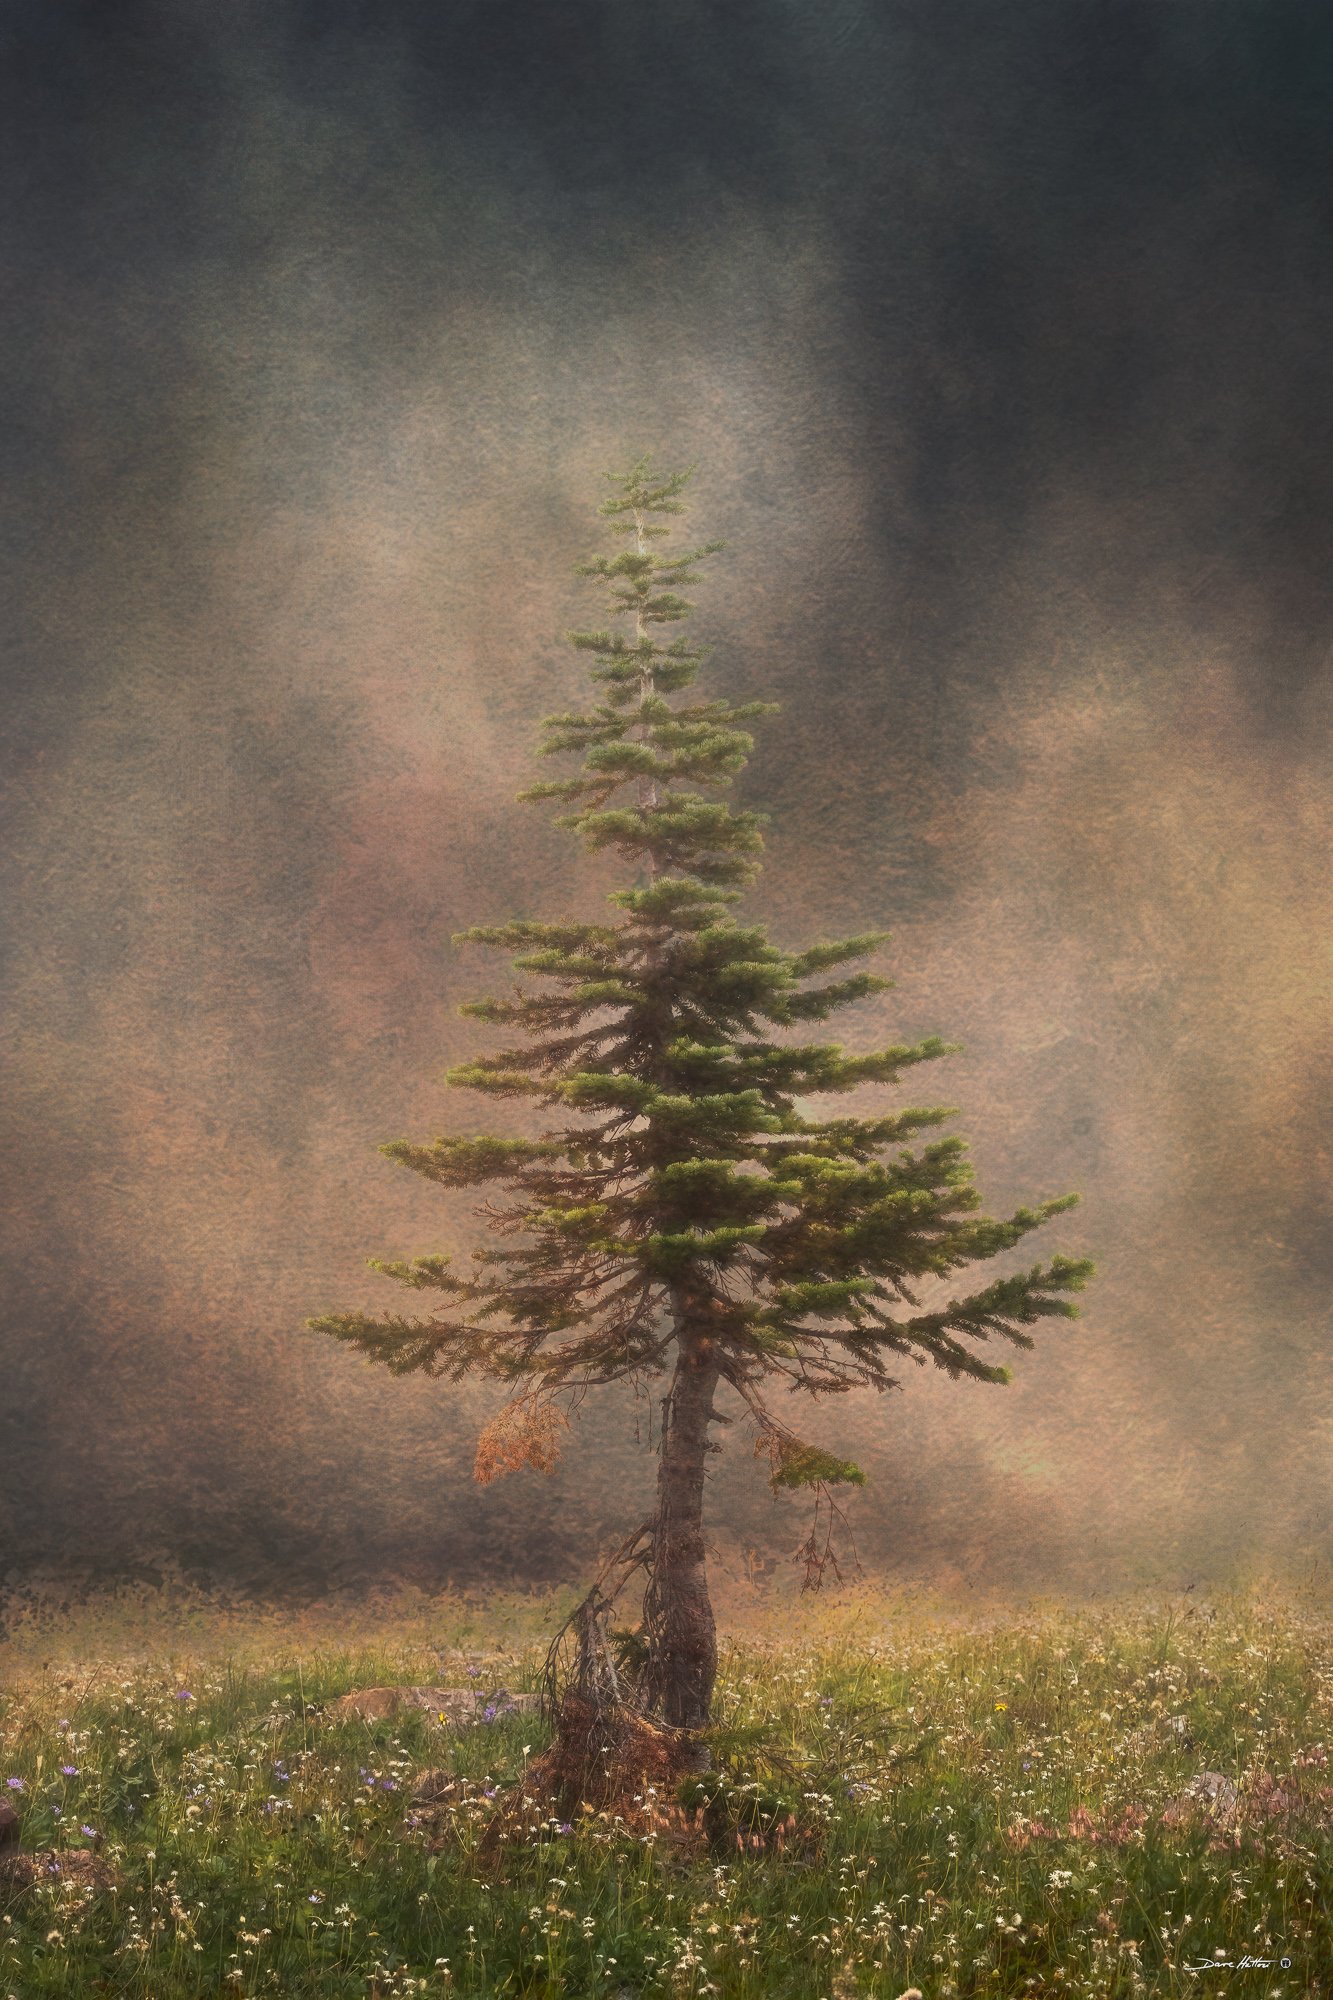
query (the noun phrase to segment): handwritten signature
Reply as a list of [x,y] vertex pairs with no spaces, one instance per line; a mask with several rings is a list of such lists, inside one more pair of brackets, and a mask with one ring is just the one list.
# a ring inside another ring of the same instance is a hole
[[1197,1972],[1221,1969],[1231,1970],[1280,1968],[1288,1969],[1293,1961],[1288,1957],[1273,1959],[1244,1954],[1235,1961],[1222,1957],[1214,1957],[1195,1965],[1186,1965],[1182,1969],[1188,1972]]

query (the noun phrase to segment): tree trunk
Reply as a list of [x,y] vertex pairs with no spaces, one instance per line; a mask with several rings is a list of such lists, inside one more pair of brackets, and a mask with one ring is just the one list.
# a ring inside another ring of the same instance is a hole
[[714,1391],[720,1376],[711,1341],[682,1327],[671,1388],[665,1402],[658,1479],[658,1506],[652,1562],[644,1604],[644,1628],[648,1643],[648,1664],[643,1686],[651,1707],[672,1727],[695,1730],[708,1724],[717,1664],[715,1625],[707,1577],[702,1509]]

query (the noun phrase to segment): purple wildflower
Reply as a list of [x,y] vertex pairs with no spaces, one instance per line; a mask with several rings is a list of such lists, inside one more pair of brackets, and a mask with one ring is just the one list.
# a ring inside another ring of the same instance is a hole
[[15,1776],[10,1776],[6,1781],[7,1787],[12,1790],[17,1791],[25,1790],[25,1782],[21,1777]]
[[78,1775],[78,1767],[68,1764],[60,1766],[63,1775],[70,1777]]
[[190,1701],[194,1699],[192,1692],[185,1689],[177,1691],[174,1698],[179,1701]]
[[96,1829],[90,1825],[84,1824],[80,1828],[81,1833],[87,1837],[92,1838],[96,1838]]

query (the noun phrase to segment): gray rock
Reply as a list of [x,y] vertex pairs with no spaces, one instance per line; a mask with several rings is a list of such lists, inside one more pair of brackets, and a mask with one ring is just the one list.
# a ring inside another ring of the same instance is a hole
[[480,1697],[474,1689],[410,1686],[368,1688],[351,1692],[331,1704],[327,1713],[336,1720],[356,1718],[369,1723],[406,1710],[424,1711],[446,1727],[469,1727],[478,1719]]
[[1188,1719],[1182,1715],[1155,1718],[1135,1728],[1126,1741],[1132,1751],[1150,1751],[1162,1747],[1165,1740],[1187,1750],[1194,1746],[1194,1739],[1190,1733]]
[[419,1710],[439,1725],[455,1731],[518,1714],[532,1714],[540,1709],[540,1695],[528,1692],[514,1693],[504,1687],[491,1689],[410,1685],[395,1687],[378,1687],[353,1691],[332,1703],[327,1712],[334,1720],[358,1719],[368,1723],[408,1710]]
[[1214,1822],[1219,1822],[1232,1816],[1238,1808],[1238,1793],[1235,1784],[1223,1774],[1209,1771],[1201,1773],[1191,1780],[1165,1809],[1164,1818],[1173,1822],[1200,1813]]
[[1216,1812],[1229,1812],[1235,1808],[1238,1797],[1236,1785],[1223,1774],[1215,1772],[1204,1772],[1195,1777],[1184,1789],[1184,1796],[1204,1801]]
[[486,1695],[481,1701],[481,1713],[484,1719],[490,1710],[494,1710],[494,1715],[489,1719],[500,1719],[507,1715],[536,1713],[540,1710],[541,1698],[538,1694],[530,1692],[511,1693],[507,1688],[500,1688]]

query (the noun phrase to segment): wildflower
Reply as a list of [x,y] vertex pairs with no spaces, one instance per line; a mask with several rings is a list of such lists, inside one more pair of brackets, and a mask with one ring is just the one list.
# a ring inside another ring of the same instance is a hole
[[179,1701],[190,1701],[194,1699],[192,1692],[188,1690],[183,1689],[177,1691],[174,1698]]
[[78,1775],[78,1768],[70,1764],[60,1766],[62,1774],[68,1777],[72,1777]]
[[90,1838],[96,1838],[96,1829],[90,1825],[84,1824],[80,1827],[81,1833]]
[[1007,1710],[1008,1704],[1004,1701],[999,1701],[995,1703],[995,1712],[1003,1712]]
[[322,1903],[325,1899],[322,1892],[314,1891],[308,1896],[307,1901],[312,1904]]

